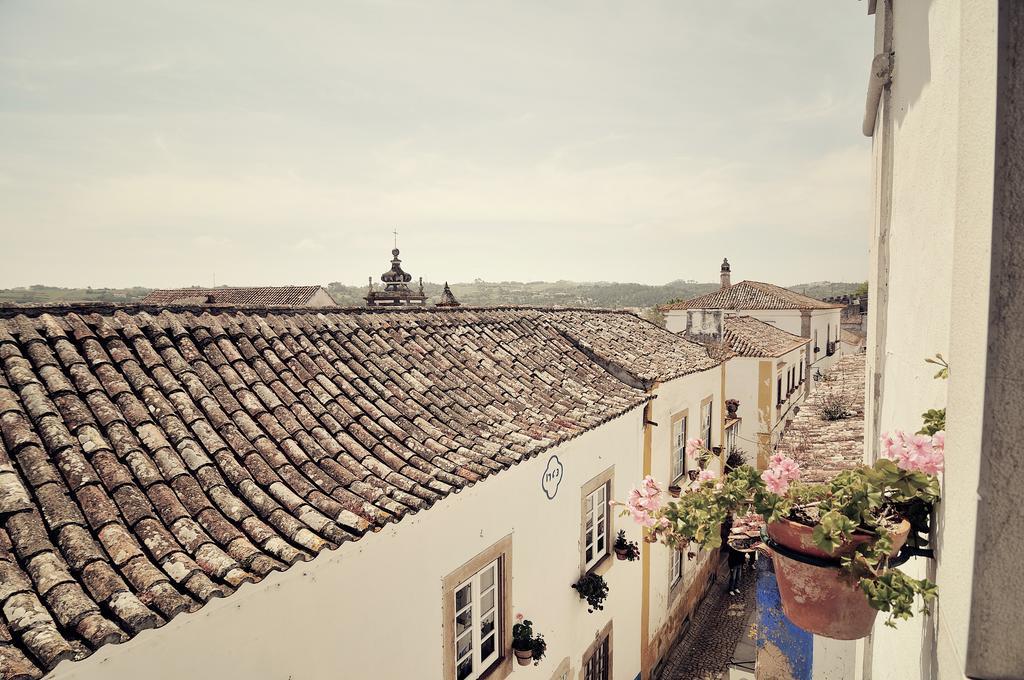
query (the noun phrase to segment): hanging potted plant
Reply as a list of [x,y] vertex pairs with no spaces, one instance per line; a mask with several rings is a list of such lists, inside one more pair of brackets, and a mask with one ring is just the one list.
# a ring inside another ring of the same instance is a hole
[[588,612],[592,613],[596,610],[603,610],[603,603],[608,594],[608,586],[606,581],[601,575],[593,573],[587,573],[571,586],[578,594],[580,598],[586,600],[588,604]]
[[640,552],[637,542],[627,541],[624,530],[619,530],[613,548],[618,560],[634,561],[640,559]]
[[512,646],[513,651],[519,665],[529,665],[532,661],[535,665],[545,656],[547,644],[542,634],[533,632],[531,620],[525,620],[522,613],[516,615],[516,622],[513,627],[512,632],[513,639]]
[[694,543],[710,549],[721,546],[721,525],[731,516],[757,512],[765,522],[784,611],[794,624],[812,633],[839,639],[856,639],[869,634],[878,610],[888,613],[887,624],[912,617],[915,598],[921,596],[925,611],[938,594],[934,583],[911,578],[890,564],[906,542],[923,546],[932,505],[939,500],[938,473],[943,469],[944,433],[907,435],[899,431],[882,439],[886,458],[842,472],[827,484],[801,484],[798,463],[777,453],[763,474],[744,464],[720,478],[706,470],[675,500],[662,504],[659,484],[648,476],[625,505],[626,511],[645,528],[645,540],[658,541],[678,549]]

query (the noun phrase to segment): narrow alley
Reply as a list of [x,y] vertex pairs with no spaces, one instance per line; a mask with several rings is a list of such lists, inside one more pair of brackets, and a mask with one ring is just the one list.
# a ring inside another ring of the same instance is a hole
[[[754,648],[750,640],[756,606],[756,576],[753,567],[745,567],[740,595],[732,596],[726,590],[729,570],[724,565],[720,567],[717,580],[698,609],[688,630],[670,652],[658,676],[658,680],[728,680],[729,666],[735,655],[736,661],[753,670]],[[733,677],[754,677],[738,674],[742,669],[738,665]]]

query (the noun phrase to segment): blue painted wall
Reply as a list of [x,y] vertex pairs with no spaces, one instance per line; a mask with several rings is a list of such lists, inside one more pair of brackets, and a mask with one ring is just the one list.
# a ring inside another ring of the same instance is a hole
[[770,644],[779,649],[789,662],[792,680],[812,680],[813,635],[798,628],[789,621],[783,611],[775,575],[771,565],[771,560],[761,556],[757,561],[757,611],[758,623],[757,644],[760,658],[761,652],[766,645]]

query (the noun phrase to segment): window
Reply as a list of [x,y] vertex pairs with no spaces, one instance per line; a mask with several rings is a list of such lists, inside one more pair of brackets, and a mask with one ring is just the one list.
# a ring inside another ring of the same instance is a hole
[[818,331],[819,330],[815,329],[814,334],[814,344],[813,351],[816,353],[820,351],[820,348],[818,342]]
[[499,561],[495,560],[455,589],[455,656],[457,680],[466,680],[480,677],[482,671],[489,668],[499,657],[498,628],[501,624],[498,615],[498,581]]
[[444,660],[444,680],[475,680],[485,677],[495,680],[506,677],[511,671],[511,658],[508,652],[511,644],[511,628],[505,624],[511,620],[511,552],[512,538],[508,536],[475,557],[443,580]]
[[777,406],[782,404],[783,399],[782,384],[782,377],[780,376],[777,380]]
[[589,570],[599,562],[608,552],[608,484],[601,484],[596,490],[586,496],[584,511],[584,564],[585,570]]
[[610,668],[611,660],[611,622],[607,625],[593,645],[588,649],[583,658],[583,680],[608,680],[612,677]]
[[672,461],[671,478],[674,483],[686,473],[686,448],[687,426],[687,412],[684,411],[672,417]]
[[701,419],[702,435],[705,445],[708,449],[712,448],[712,402],[710,397],[707,402],[701,404]]
[[804,358],[805,357],[801,356],[800,363],[800,378],[799,383],[803,385],[805,378],[805,365]]
[[683,574],[683,553],[680,549],[669,548],[672,552],[670,573],[670,587],[674,586],[680,582]]

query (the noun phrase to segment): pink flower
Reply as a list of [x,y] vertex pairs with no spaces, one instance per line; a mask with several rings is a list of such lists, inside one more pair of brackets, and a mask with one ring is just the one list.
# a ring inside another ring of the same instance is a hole
[[661,489],[657,481],[652,476],[648,475],[644,479],[642,483],[642,492],[649,497],[660,494],[661,493]]
[[931,437],[924,435],[908,435],[900,429],[892,433],[884,433],[880,442],[883,455],[895,461],[899,469],[914,472],[919,472],[929,475],[936,475],[943,470],[944,462],[944,446],[945,432],[940,432]]
[[686,446],[686,454],[691,457],[693,457],[701,450],[705,448],[705,443],[702,439],[694,438],[687,441]]
[[517,622],[522,622],[524,619],[524,615],[521,613],[517,613],[515,618]]
[[715,479],[718,475],[717,473],[711,470],[702,470],[697,477],[696,481],[698,484]]
[[770,492],[781,495],[785,494],[789,487],[789,481],[784,477],[775,469],[769,468],[762,473],[761,478],[765,483]]
[[770,491],[780,495],[786,493],[791,483],[799,479],[801,473],[797,462],[777,452],[770,459],[770,467],[763,472],[761,477]]

